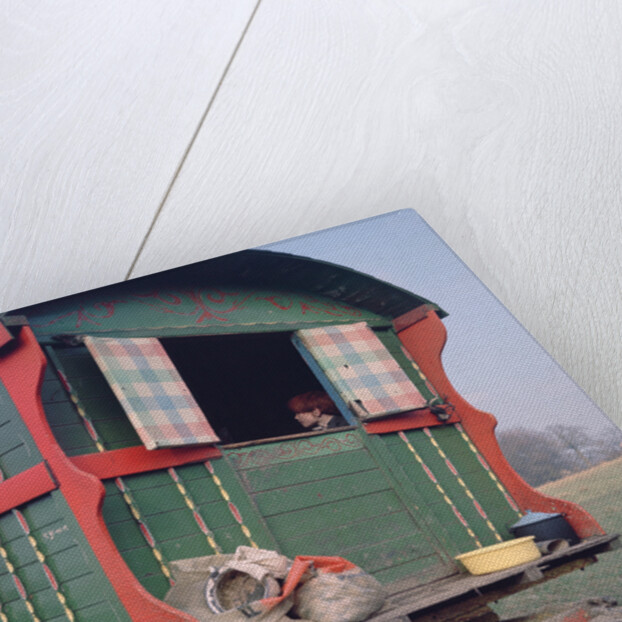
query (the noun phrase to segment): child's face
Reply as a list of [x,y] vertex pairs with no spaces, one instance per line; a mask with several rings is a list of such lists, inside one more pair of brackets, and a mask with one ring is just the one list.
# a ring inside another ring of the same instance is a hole
[[316,408],[313,410],[304,412],[296,413],[295,418],[302,426],[306,428],[311,427],[317,424],[320,417],[321,413],[320,409]]

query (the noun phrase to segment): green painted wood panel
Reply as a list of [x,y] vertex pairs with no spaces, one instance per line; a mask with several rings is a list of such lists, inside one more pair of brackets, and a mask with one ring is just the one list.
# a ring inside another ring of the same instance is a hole
[[299,532],[295,534],[285,542],[286,546],[293,551],[304,551],[310,554],[325,555],[333,554],[335,550],[347,550],[361,546],[361,537],[365,543],[382,541],[389,534],[409,534],[413,528],[411,516],[405,508],[398,511],[383,515],[380,521],[377,516],[371,518],[328,528],[321,524],[316,525],[316,529],[306,532]]
[[363,449],[356,451],[349,451],[338,454],[309,458],[304,461],[264,466],[240,471],[240,477],[250,491],[257,492],[299,484],[323,477],[337,476],[369,470],[367,452]]
[[[458,509],[480,541],[483,546],[493,544],[499,541],[495,536],[494,531],[487,525],[486,520],[478,511],[473,501],[468,495],[468,481],[453,474],[450,468],[426,435],[415,432],[406,433],[409,439],[420,453],[428,466],[433,471],[449,498],[454,502]],[[465,486],[460,483],[460,478],[464,482]]]
[[326,435],[314,436],[283,442],[277,442],[242,448],[227,450],[228,459],[238,471],[261,467],[306,460],[310,457],[317,457],[332,456],[363,448],[364,445],[358,433],[354,431]]
[[256,503],[263,516],[267,516],[304,509],[337,501],[350,497],[354,492],[357,496],[375,493],[388,488],[388,482],[379,471],[370,469],[369,470],[348,475],[337,475],[339,486],[326,486],[326,479],[278,489],[257,494],[254,497]]
[[[451,549],[453,555],[477,548],[477,542],[464,526],[442,493],[413,455],[403,441],[390,435],[383,435],[381,439],[392,453],[413,489],[412,492],[420,498],[428,511],[432,514],[439,531],[444,532],[444,539],[450,543]],[[446,494],[446,485],[451,474],[446,469],[444,463],[440,470],[437,453],[427,440],[422,439],[423,431],[414,431],[407,435],[409,440]],[[469,500],[461,491],[457,496],[448,493],[447,498],[462,512]],[[490,540],[486,534],[487,543],[494,544],[494,537],[491,533]],[[475,537],[479,536],[475,531]]]
[[195,282],[186,289],[163,283],[161,288],[136,284],[133,293],[116,293],[114,288],[108,288],[106,293],[86,293],[79,296],[43,304],[28,309],[28,318],[38,338],[44,341],[53,335],[84,334],[110,334],[130,336],[164,336],[242,332],[278,331],[340,323],[367,321],[370,325],[389,326],[391,321],[372,312],[343,304],[319,295],[281,291],[222,287],[199,287]]
[[[376,517],[380,520],[383,515],[398,511],[402,507],[399,499],[390,489],[369,495],[356,496],[336,502],[313,508],[286,513],[266,518],[266,522],[278,541],[285,541],[299,533],[307,531],[316,531],[319,525],[327,529],[348,523],[354,523],[358,521]],[[338,481],[334,481],[332,485],[339,486]],[[327,482],[327,487],[331,484]],[[413,529],[417,528],[413,524]]]
[[457,430],[456,425],[433,429],[433,434],[438,443],[451,460],[468,485],[475,498],[479,501],[504,540],[514,538],[513,534],[509,531],[509,527],[522,517],[518,507],[482,458],[470,448],[467,439]]
[[[224,459],[211,461],[212,474],[204,464],[187,465],[174,469],[179,481],[199,515],[210,530],[222,552],[231,553],[240,545],[249,545],[250,541],[242,529],[242,524],[248,529],[253,540],[261,547],[274,549],[276,544],[243,490],[238,479]],[[124,477],[123,484],[130,493],[134,506],[153,538],[166,564],[174,560],[214,554],[206,536],[200,529],[177,484],[166,469],[154,472]],[[169,584],[129,507],[114,482],[105,482],[106,494],[103,507],[103,516],[113,541],[128,565],[142,585],[156,597],[163,598],[169,588]]]
[[[68,347],[47,347],[50,364],[64,374],[87,417],[95,429],[105,449],[117,449],[141,444],[137,434],[128,419],[125,413],[101,372],[84,346]],[[56,439],[69,456],[97,452],[95,444],[87,431],[82,418],[58,378],[50,377],[47,382],[51,385],[48,390],[55,402],[44,402],[44,408]],[[59,397],[62,392],[65,396],[65,401],[60,401]]]
[[[298,555],[341,555],[375,574],[381,573],[387,583],[409,575],[410,563],[420,558],[425,560],[424,566],[442,567],[442,575],[453,574],[455,565],[446,563],[439,548],[422,529],[416,517],[417,511],[414,506],[407,507],[395,490],[396,484],[385,468],[374,459],[367,446],[368,438],[361,431],[349,431],[308,438],[272,443],[256,447],[226,450],[227,459],[235,466],[249,494],[259,509],[282,552],[291,557]],[[389,570],[391,566],[402,570]]]
[[[7,559],[26,591],[28,599],[41,622],[51,622],[58,618],[67,619],[56,592],[50,583],[39,558],[39,553],[57,581],[61,592],[78,622],[90,619],[88,615],[83,616],[81,612],[97,605],[100,611],[107,611],[111,620],[124,621],[129,619],[62,496],[61,491],[54,491],[24,505],[19,508],[30,530],[28,535],[22,528],[15,512],[7,512],[0,516],[0,545],[4,548]],[[0,601],[10,622],[20,619],[26,613],[32,619],[15,586],[4,559],[0,566]]]
[[128,566],[139,582],[155,596],[159,598],[163,598],[170,586],[150,548],[144,538],[137,523],[133,517],[128,506],[124,503],[120,492],[113,482],[109,481],[105,483],[105,496],[102,508],[102,514],[111,537]]
[[3,604],[3,613],[8,616],[9,622],[32,622],[32,617],[23,601],[19,600],[12,600],[14,601],[7,602]]
[[[450,500],[454,503],[482,544],[486,545],[498,542],[494,530],[504,539],[512,537],[507,527],[518,519],[519,514],[510,504],[494,480],[479,461],[455,426],[430,427],[429,433],[437,444],[438,449],[424,430],[408,431],[406,436],[427,466],[434,475]],[[407,447],[396,433],[380,437],[428,507],[453,540],[461,552],[472,550],[476,544],[463,527],[450,506],[443,500],[443,496]],[[485,519],[469,495],[469,491],[485,513]],[[445,454],[446,458],[441,457],[439,449]],[[453,474],[451,466],[458,472]]]
[[455,573],[455,567],[447,564],[439,563],[435,556],[431,555],[426,557],[422,557],[415,560],[387,568],[373,574],[382,583],[389,583],[412,577],[416,577],[417,583],[423,585]]
[[0,381],[0,471],[5,479],[18,474],[40,463],[42,459],[41,455],[27,428],[23,422],[16,407],[3,384]]

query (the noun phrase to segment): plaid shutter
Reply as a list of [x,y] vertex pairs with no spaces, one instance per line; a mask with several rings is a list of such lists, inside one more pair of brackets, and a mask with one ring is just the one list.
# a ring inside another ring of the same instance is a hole
[[84,342],[125,411],[147,449],[217,442],[219,440],[159,341],[153,338],[132,339],[128,338],[119,339],[86,337]]
[[365,322],[360,323],[301,330],[295,333],[351,409],[364,421],[427,407],[425,399],[378,338]]

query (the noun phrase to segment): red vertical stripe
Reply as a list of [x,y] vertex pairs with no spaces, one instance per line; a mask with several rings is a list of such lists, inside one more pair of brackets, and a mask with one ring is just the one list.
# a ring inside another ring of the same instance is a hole
[[22,583],[19,578],[15,575],[12,575],[13,580],[17,590],[19,592],[20,596],[23,600],[27,600],[27,594],[25,589]]
[[21,512],[17,510],[14,510],[13,512],[15,516],[18,520],[22,529],[27,535],[30,534],[30,529],[28,524],[25,518]]
[[228,505],[231,512],[239,524],[242,524],[242,520],[243,520],[240,513],[235,505],[231,502],[229,502]]

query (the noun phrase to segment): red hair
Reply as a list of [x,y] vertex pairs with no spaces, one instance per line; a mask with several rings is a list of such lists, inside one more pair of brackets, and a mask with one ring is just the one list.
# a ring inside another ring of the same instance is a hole
[[289,409],[296,413],[313,411],[317,407],[321,412],[325,414],[340,415],[339,411],[332,400],[325,391],[310,391],[293,397],[288,401],[287,405]]

